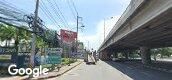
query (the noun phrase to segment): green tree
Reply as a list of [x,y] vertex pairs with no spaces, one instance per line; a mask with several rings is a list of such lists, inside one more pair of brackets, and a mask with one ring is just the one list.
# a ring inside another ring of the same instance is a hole
[[24,29],[28,29],[24,26],[20,26],[23,28],[16,28],[13,26],[6,25],[4,24],[0,24],[0,40],[3,41],[1,42],[6,41],[6,45],[4,46],[11,46],[9,45],[12,39],[13,40],[15,41],[14,46],[18,52],[18,45],[20,41],[21,43],[21,41],[25,43],[25,45],[29,45],[26,43],[28,43],[28,39],[29,41],[31,37],[31,32],[30,32]]
[[161,49],[151,49],[151,54],[153,57],[156,62],[156,58],[159,53],[159,50]]
[[16,29],[14,27],[6,25],[1,24],[0,27],[1,27],[0,30],[0,39],[3,43],[3,41],[7,42],[5,44],[5,46],[10,46],[10,41],[15,38],[15,34],[16,36],[15,31]]
[[161,59],[162,58],[166,56],[169,57],[172,55],[172,48],[168,47],[164,48],[161,48],[153,49],[152,48],[151,53],[154,57],[155,58],[159,53],[161,55]]
[[172,55],[171,50],[171,48],[167,48],[169,47],[165,48],[161,48],[160,50],[160,54],[162,55],[163,58],[165,56],[170,57]]

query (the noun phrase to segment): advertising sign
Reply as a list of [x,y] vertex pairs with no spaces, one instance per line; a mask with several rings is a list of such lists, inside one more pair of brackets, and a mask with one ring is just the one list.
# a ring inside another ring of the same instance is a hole
[[47,64],[60,64],[61,62],[61,60],[62,48],[47,48],[46,51],[47,56],[46,61]]
[[62,41],[66,43],[70,43],[76,40],[77,36],[77,33],[72,31],[66,30],[61,29],[60,32],[61,37]]
[[8,66],[13,63],[13,64],[17,62],[17,53],[15,48],[13,47],[0,47],[0,66]]
[[27,52],[19,52],[18,55],[18,60],[17,64],[18,62],[17,66],[20,67],[27,68],[29,66],[30,58],[31,53]]

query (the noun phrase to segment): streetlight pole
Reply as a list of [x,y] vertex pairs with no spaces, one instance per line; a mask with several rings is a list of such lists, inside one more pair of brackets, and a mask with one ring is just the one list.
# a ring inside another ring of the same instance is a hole
[[34,14],[35,13],[33,24],[33,28],[32,41],[31,55],[30,60],[30,67],[33,68],[34,66],[34,59],[36,46],[35,43],[36,45],[36,33],[35,35],[37,23],[38,14],[39,0],[36,1],[36,6],[35,10]]
[[[106,29],[106,22],[104,17],[104,41],[105,41]],[[110,19],[113,19],[113,17],[110,17]]]
[[106,26],[105,21],[105,17],[104,20],[104,42],[105,40],[105,28]]

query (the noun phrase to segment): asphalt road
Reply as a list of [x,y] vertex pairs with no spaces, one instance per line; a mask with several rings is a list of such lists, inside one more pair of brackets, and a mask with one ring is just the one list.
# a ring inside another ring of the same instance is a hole
[[172,74],[170,73],[164,72],[143,67],[144,66],[135,65],[131,65],[119,62],[106,62],[100,61],[95,65],[87,65],[84,63],[81,64],[75,68],[61,76],[49,79],[50,80],[172,80]]

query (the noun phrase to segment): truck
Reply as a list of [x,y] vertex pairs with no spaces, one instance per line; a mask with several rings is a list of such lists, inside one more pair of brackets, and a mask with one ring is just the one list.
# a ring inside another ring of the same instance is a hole
[[86,63],[87,64],[96,64],[96,61],[92,54],[87,54],[89,53],[85,54],[85,56],[84,60]]

